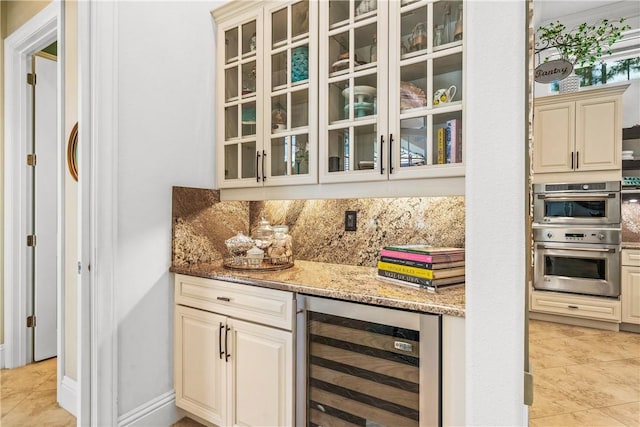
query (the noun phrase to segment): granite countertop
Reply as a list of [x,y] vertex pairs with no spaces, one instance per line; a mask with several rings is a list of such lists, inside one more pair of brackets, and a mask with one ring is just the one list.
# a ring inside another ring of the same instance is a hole
[[622,242],[621,244],[621,248],[624,249],[640,249],[640,242]]
[[327,297],[388,307],[430,313],[464,317],[465,313],[465,286],[458,286],[433,292],[392,283],[376,279],[376,269],[374,268],[296,260],[293,267],[278,271],[245,271],[225,269],[221,261],[187,266],[171,266],[170,271],[175,273],[221,280],[243,284],[290,291],[303,294]]

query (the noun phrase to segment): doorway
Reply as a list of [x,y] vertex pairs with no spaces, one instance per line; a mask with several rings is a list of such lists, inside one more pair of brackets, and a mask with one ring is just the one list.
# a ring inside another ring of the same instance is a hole
[[[65,360],[64,259],[64,195],[63,176],[65,170],[64,105],[64,48],[63,3],[52,2],[5,39],[5,121],[4,168],[5,178],[4,221],[5,241],[4,263],[5,367],[12,368],[57,355],[57,399],[61,406],[74,414],[79,386],[65,384]],[[48,69],[56,72],[52,79],[35,77],[36,88],[48,88],[52,113],[38,113],[39,99],[48,97],[37,93],[35,104],[31,100],[33,86],[28,84],[28,75],[34,71],[34,62],[36,71]],[[36,140],[36,157],[28,159],[27,155],[33,153],[32,139],[38,133],[53,134],[48,144]],[[39,52],[58,40],[57,62],[45,57]],[[33,115],[48,118],[48,129],[40,130],[30,124]],[[27,318],[41,311],[38,306],[55,308],[46,315],[37,314],[35,320],[36,328],[27,328]],[[31,289],[31,281],[40,277],[50,285],[46,291]],[[43,219],[38,220],[38,206],[43,206]],[[33,168],[27,162],[36,165],[36,174],[44,174],[41,178],[33,174]],[[41,260],[48,266],[37,266]]]

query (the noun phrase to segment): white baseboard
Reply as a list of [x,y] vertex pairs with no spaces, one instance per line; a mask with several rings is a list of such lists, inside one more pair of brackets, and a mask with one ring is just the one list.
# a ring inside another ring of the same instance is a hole
[[178,421],[183,415],[178,409],[175,404],[175,390],[170,391],[151,400],[118,417],[118,427],[134,426],[136,427],[147,426],[152,427],[169,426]]
[[64,376],[61,382],[60,389],[58,395],[58,402],[61,407],[69,412],[75,416],[77,416],[77,382],[74,380],[66,376]]
[[4,359],[4,344],[0,344],[0,369],[4,369],[5,368]]

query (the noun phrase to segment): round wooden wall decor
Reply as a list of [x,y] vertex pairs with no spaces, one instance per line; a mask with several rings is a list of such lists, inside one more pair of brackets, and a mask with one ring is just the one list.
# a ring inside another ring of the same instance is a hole
[[77,155],[78,133],[78,123],[76,123],[73,128],[70,134],[68,142],[67,151],[67,162],[69,171],[74,180],[78,182],[78,170]]

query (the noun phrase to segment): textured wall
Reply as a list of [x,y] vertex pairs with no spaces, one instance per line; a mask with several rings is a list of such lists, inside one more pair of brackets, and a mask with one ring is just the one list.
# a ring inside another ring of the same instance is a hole
[[[249,233],[263,216],[272,224],[289,224],[294,247],[294,259],[352,265],[375,266],[380,248],[387,244],[426,243],[438,246],[464,247],[464,198],[458,197],[370,199],[309,200],[254,202],[219,202],[219,192],[212,190],[173,187],[173,224],[174,228],[173,255],[173,265],[183,265],[214,261],[222,258],[227,251],[223,241],[239,232]],[[344,214],[346,210],[357,211],[357,232],[344,232]]]

